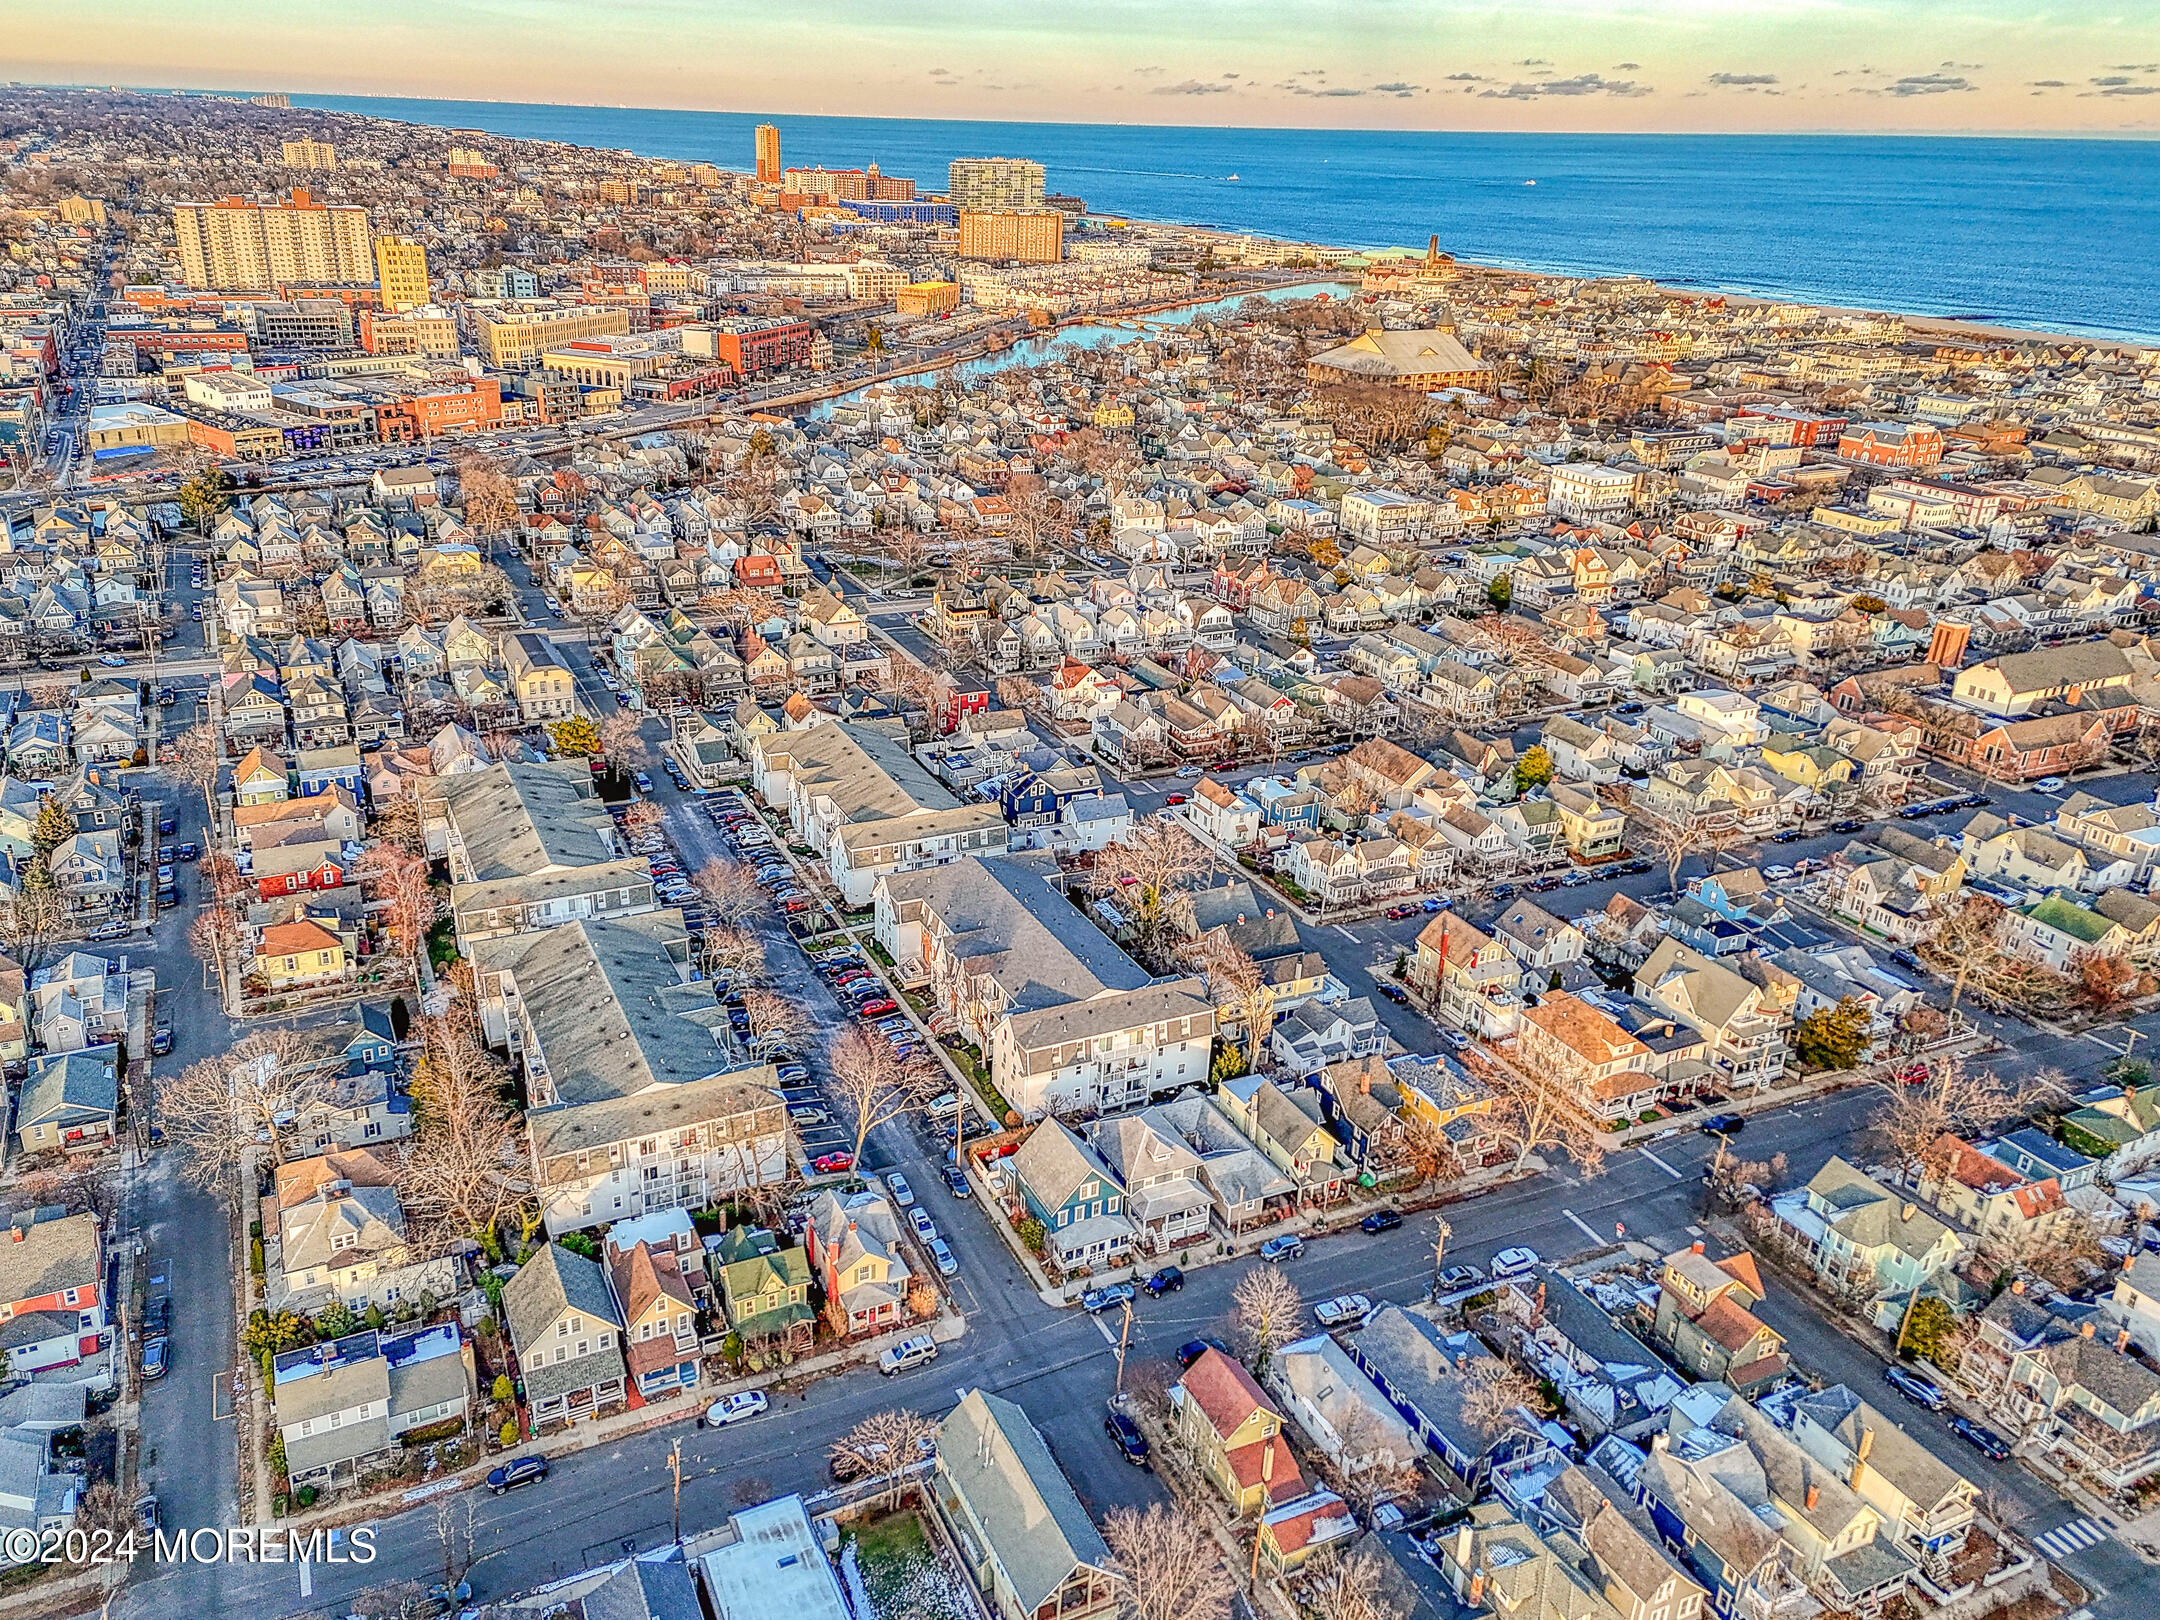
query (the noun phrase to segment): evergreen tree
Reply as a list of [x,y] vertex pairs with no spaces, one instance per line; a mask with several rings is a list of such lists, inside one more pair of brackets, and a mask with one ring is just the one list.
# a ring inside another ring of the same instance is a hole
[[1843,999],[1834,1007],[1820,1009],[1801,1020],[1794,1030],[1793,1046],[1803,1063],[1816,1069],[1837,1070],[1853,1069],[1864,1057],[1872,1044],[1869,1013],[1851,997]]
[[1510,576],[1503,574],[1496,577],[1488,587],[1487,595],[1489,601],[1494,608],[1502,612],[1508,611],[1512,603],[1512,584]]
[[32,846],[40,857],[50,856],[51,852],[76,834],[77,828],[73,817],[56,798],[47,795],[43,799],[32,830]]

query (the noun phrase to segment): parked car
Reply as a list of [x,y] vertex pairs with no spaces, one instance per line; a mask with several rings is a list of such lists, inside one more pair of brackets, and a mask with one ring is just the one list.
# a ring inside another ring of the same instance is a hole
[[1940,1411],[1946,1403],[1946,1397],[1942,1389],[1926,1378],[1895,1365],[1884,1367],[1884,1381],[1909,1401],[1933,1411]]
[[879,1358],[879,1369],[884,1376],[892,1376],[935,1359],[938,1353],[937,1345],[929,1334],[915,1335],[888,1349]]
[[2049,776],[2040,779],[2032,784],[2033,790],[2042,793],[2053,793],[2061,791],[2066,785],[2064,778],[2057,776]]
[[866,1020],[872,1020],[896,1012],[899,1004],[888,997],[881,996],[868,1001],[857,1008],[858,1016]]
[[953,1197],[962,1200],[972,1199],[972,1192],[963,1170],[957,1165],[949,1163],[943,1166],[944,1178]]
[[1084,1310],[1091,1314],[1097,1314],[1133,1301],[1137,1293],[1130,1283],[1115,1283],[1088,1290],[1083,1295],[1081,1301]]
[[1261,1260],[1271,1263],[1276,1263],[1301,1257],[1304,1251],[1304,1245],[1301,1238],[1293,1234],[1285,1234],[1268,1240],[1261,1245],[1258,1254]]
[[909,1209],[910,1220],[917,1237],[926,1244],[937,1239],[939,1235],[933,1223],[925,1211],[918,1207]]
[[1144,1286],[1146,1291],[1151,1297],[1160,1298],[1166,1294],[1182,1290],[1185,1281],[1183,1272],[1179,1267],[1172,1265],[1161,1268],[1148,1279]]
[[853,1168],[853,1154],[846,1152],[833,1152],[821,1156],[813,1161],[813,1169],[821,1174],[832,1174],[843,1173]]
[[153,1028],[151,1044],[152,1055],[160,1056],[170,1054],[174,1046],[174,1032],[170,1016],[159,1016]]
[[1481,1283],[1485,1280],[1483,1271],[1475,1265],[1461,1264],[1445,1268],[1437,1277],[1438,1291],[1444,1294]]
[[934,1237],[927,1242],[925,1246],[941,1275],[949,1277],[957,1275],[959,1270],[957,1259],[949,1245],[942,1237]]
[[1193,1363],[1212,1348],[1226,1357],[1233,1356],[1230,1348],[1220,1337],[1206,1336],[1188,1341],[1179,1347],[1175,1354],[1180,1371],[1189,1370]]
[[1104,1428],[1124,1459],[1133,1465],[1144,1468],[1148,1467],[1148,1443],[1131,1418],[1120,1412],[1110,1412],[1105,1417]]
[[1747,1124],[1743,1115],[1727,1112],[1714,1115],[1702,1122],[1699,1128],[1702,1134],[1716,1136],[1727,1136],[1738,1133]]
[[700,1417],[700,1423],[707,1427],[721,1427],[763,1414],[769,1406],[767,1395],[759,1391],[743,1391],[717,1399],[707,1406]]
[[1401,1227],[1403,1223],[1403,1216],[1397,1211],[1390,1208],[1372,1212],[1360,1222],[1360,1229],[1368,1235],[1374,1235]]
[[1362,1326],[1374,1309],[1370,1298],[1362,1294],[1344,1294],[1324,1301],[1314,1307],[1313,1314],[1321,1326],[1331,1328],[1347,1325]]
[[1377,984],[1377,989],[1387,999],[1399,1005],[1409,1005],[1410,997],[1400,986],[1382,981]]
[[1385,915],[1391,920],[1399,920],[1417,914],[1419,908],[1414,905],[1401,905],[1390,908]]
[[2008,1460],[2011,1446],[1999,1434],[1983,1425],[1961,1416],[1953,1416],[1949,1421],[1949,1427],[1962,1438],[1993,1460],[1999,1461]]
[[790,1104],[787,1110],[790,1120],[799,1125],[813,1125],[829,1123],[831,1116],[826,1109],[815,1104]]
[[529,1455],[517,1458],[491,1471],[487,1477],[488,1486],[493,1494],[500,1495],[508,1490],[543,1481],[548,1474],[548,1462],[544,1456]]
[[1165,805],[1171,807],[1183,805],[1188,802],[1188,796],[1180,792],[1166,795]]
[[161,1334],[150,1336],[144,1340],[142,1348],[142,1376],[146,1381],[162,1378],[169,1369],[168,1348],[168,1339]]
[[1527,1247],[1510,1247],[1501,1251],[1494,1256],[1490,1274],[1494,1280],[1503,1280],[1530,1272],[1540,1263],[1540,1257],[1535,1250]]
[[782,1083],[790,1083],[803,1081],[809,1079],[809,1072],[806,1066],[799,1063],[780,1065],[776,1070],[776,1080]]
[[909,1184],[901,1172],[895,1171],[886,1175],[885,1180],[894,1202],[901,1208],[911,1208],[915,1203],[915,1197]]
[[1789,881],[1797,875],[1793,867],[1781,864],[1773,864],[1762,868],[1764,877],[1774,882]]

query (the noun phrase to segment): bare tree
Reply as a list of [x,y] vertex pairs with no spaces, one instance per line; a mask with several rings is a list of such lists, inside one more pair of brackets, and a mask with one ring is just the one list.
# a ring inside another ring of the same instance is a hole
[[417,983],[420,960],[427,950],[430,932],[447,911],[447,892],[432,884],[429,861],[400,844],[381,840],[370,844],[352,874],[381,908],[381,915]]
[[716,983],[725,983],[733,987],[746,987],[759,984],[765,978],[767,963],[763,940],[753,931],[745,928],[717,926],[708,929],[702,937],[699,948],[705,970]]
[[753,1041],[777,1040],[790,1041],[799,1038],[806,1028],[806,1020],[799,1005],[781,994],[768,990],[758,989],[747,992],[744,998],[744,1009]]
[[1524,1414],[1537,1414],[1544,1406],[1537,1385],[1520,1368],[1491,1356],[1472,1360],[1464,1370],[1460,1409],[1465,1420],[1490,1442],[1527,1420]]
[[1129,1507],[1114,1508],[1103,1521],[1102,1532],[1117,1564],[1124,1612],[1132,1620],[1226,1620],[1235,1586],[1223,1563],[1221,1549],[1198,1516],[1156,1501],[1143,1512]]
[[1502,1149],[1516,1154],[1512,1169],[1519,1174],[1532,1156],[1564,1151],[1584,1179],[1601,1173],[1606,1145],[1596,1123],[1583,1110],[1577,1099],[1557,1082],[1529,1075],[1516,1067],[1495,1061],[1484,1052],[1465,1053],[1465,1063],[1493,1086],[1494,1106],[1481,1123]]
[[1103,848],[1091,875],[1094,893],[1113,899],[1131,932],[1134,954],[1144,962],[1159,958],[1171,943],[1192,933],[1192,909],[1188,885],[1210,868],[1211,858],[1198,842],[1173,822],[1158,820],[1137,826],[1131,834]]
[[1630,811],[1631,832],[1628,840],[1631,847],[1648,850],[1667,865],[1669,890],[1677,890],[1679,871],[1689,857],[1707,851],[1711,842],[1711,829],[1706,819],[1691,812],[1660,813],[1634,806]]
[[1257,1375],[1263,1374],[1273,1353],[1301,1328],[1302,1299],[1294,1283],[1276,1266],[1256,1261],[1244,1272],[1232,1291],[1232,1318],[1234,1329]]
[[647,798],[639,798],[632,801],[624,810],[623,825],[628,832],[634,835],[656,830],[662,826],[665,820],[665,813],[657,803]]
[[643,737],[639,719],[629,711],[619,710],[603,719],[600,726],[601,753],[608,767],[618,775],[628,775],[650,763],[650,751]]
[[880,1125],[920,1107],[929,1100],[937,1071],[914,1070],[902,1065],[889,1046],[857,1025],[836,1035],[830,1047],[831,1089],[846,1124],[854,1132],[853,1153],[859,1161],[869,1135]]
[[1247,1066],[1255,1072],[1267,1066],[1268,1041],[1274,1019],[1274,994],[1264,972],[1248,953],[1225,938],[1210,938],[1199,952],[1214,1003],[1227,1012],[1243,1032]]
[[879,1486],[877,1497],[889,1507],[897,1503],[910,1469],[932,1455],[939,1430],[938,1421],[905,1409],[891,1409],[866,1417],[829,1446],[828,1454],[837,1471],[851,1479],[875,1480]]
[[28,974],[34,975],[45,963],[66,923],[66,905],[43,865],[29,868],[16,891],[0,899],[0,948]]
[[421,1021],[421,1054],[413,1075],[414,1129],[397,1176],[401,1199],[425,1247],[434,1250],[461,1239],[477,1243],[492,1257],[501,1253],[500,1228],[528,1202],[531,1190],[521,1171],[515,1120],[503,1097],[508,1079],[506,1067],[487,1046],[470,993],[469,968],[453,969],[453,995],[442,1011]]
[[231,908],[223,902],[213,898],[198,914],[188,928],[189,943],[199,957],[211,964],[220,977],[221,985],[230,987],[233,974],[244,959],[245,931]]
[[280,1124],[327,1093],[330,1045],[321,1032],[271,1026],[253,1031],[225,1053],[203,1059],[156,1085],[158,1120],[179,1153],[184,1175],[207,1191],[225,1186],[259,1145],[266,1146],[278,1164],[284,1163]]
[[1295,1581],[1303,1611],[1326,1616],[1328,1620],[1404,1620],[1411,1608],[1399,1578],[1391,1579],[1387,1561],[1365,1540],[1346,1547],[1337,1544],[1323,1549],[1308,1560]]
[[209,792],[215,782],[221,760],[222,750],[214,731],[207,722],[200,722],[178,734],[170,745],[170,768],[174,775],[202,795],[207,806]]
[[713,857],[700,866],[690,881],[719,923],[739,928],[766,909],[767,898],[749,867],[741,862]]
[[435,1498],[432,1517],[433,1532],[441,1558],[442,1586],[453,1593],[480,1560],[476,1557],[478,1492],[466,1492],[458,1495],[445,1495]]
[[1867,1121],[1868,1135],[1896,1160],[1901,1171],[1908,1174],[1925,1168],[1938,1142],[1946,1135],[1961,1136],[2017,1112],[2023,1112],[2063,1099],[2069,1090],[2059,1071],[2044,1067],[2022,1074],[2015,1085],[1998,1074],[1953,1054],[1930,1059],[1924,1077],[1913,1084],[1887,1073],[1875,1083],[1882,1099]]

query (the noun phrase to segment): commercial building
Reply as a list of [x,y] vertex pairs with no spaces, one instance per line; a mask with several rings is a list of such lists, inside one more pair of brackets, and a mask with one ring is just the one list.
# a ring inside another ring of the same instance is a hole
[[1044,207],[1044,168],[1038,161],[997,157],[955,159],[948,166],[948,194],[953,205],[963,211],[1035,210]]
[[305,189],[295,188],[285,203],[257,204],[235,196],[212,203],[183,203],[175,205],[175,234],[182,279],[190,288],[224,291],[259,291],[290,281],[354,282],[370,280],[375,269],[366,210],[352,206],[327,206],[313,199]]
[[1040,208],[1030,210],[960,211],[958,256],[965,259],[1051,263],[1062,261],[1064,216],[1060,211]]
[[780,133],[776,125],[760,124],[755,130],[755,177],[760,183],[777,183],[782,177]]
[[454,146],[447,153],[447,170],[451,175],[464,178],[494,178],[499,172],[498,167],[482,152],[473,148]]
[[631,329],[630,311],[617,307],[592,307],[539,304],[474,310],[478,342],[492,368],[533,366],[544,351],[575,340],[628,333]]
[[960,290],[957,283],[951,281],[914,282],[901,287],[894,296],[898,315],[905,317],[934,317],[950,313],[959,306]]
[[[807,362],[811,354],[811,329],[808,322],[749,318],[718,322],[706,330],[710,356],[723,361],[740,374],[747,375]],[[689,332],[685,334],[685,353],[708,351],[691,349]]]
[[106,223],[106,208],[103,200],[76,195],[62,199],[59,205],[59,214],[63,223],[74,225],[92,225],[103,227]]
[[446,382],[417,388],[411,393],[377,406],[377,436],[387,444],[429,439],[445,433],[468,432],[495,426],[503,417],[500,379],[485,377],[461,383]]
[[666,356],[645,337],[623,335],[582,339],[548,349],[540,357],[541,366],[549,372],[584,387],[627,389],[633,380],[654,374]]
[[1308,381],[1319,384],[1357,378],[1423,391],[1454,387],[1480,388],[1490,382],[1491,367],[1470,353],[1450,330],[1434,329],[1399,331],[1371,328],[1355,339],[1313,357],[1308,363]]
[[440,309],[418,308],[393,316],[363,312],[360,318],[359,339],[361,347],[373,355],[404,355],[453,360],[460,356],[460,340],[456,321]]
[[329,171],[337,168],[336,151],[333,143],[308,139],[282,142],[282,162],[288,168]]
[[381,306],[387,310],[398,313],[430,302],[428,269],[423,245],[410,237],[384,234],[375,241],[375,257]]
[[93,455],[111,451],[171,447],[189,442],[188,420],[171,412],[143,403],[92,406],[88,424],[88,445]]

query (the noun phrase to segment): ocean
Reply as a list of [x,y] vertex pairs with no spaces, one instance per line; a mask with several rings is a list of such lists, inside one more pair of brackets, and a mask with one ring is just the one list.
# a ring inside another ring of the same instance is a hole
[[[1044,162],[1049,190],[1084,196],[1092,211],[1358,247],[1423,246],[1430,234],[1460,259],[1575,275],[1641,274],[1674,285],[2160,343],[2160,146],[2150,141],[1942,137],[1479,134],[1049,124],[777,116],[789,165],[857,167],[870,163],[939,191],[954,156],[1030,156]],[[437,126],[552,139],[748,170],[758,114],[298,95],[300,103]]]

